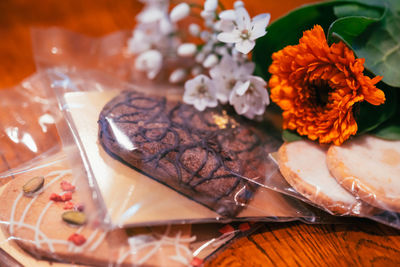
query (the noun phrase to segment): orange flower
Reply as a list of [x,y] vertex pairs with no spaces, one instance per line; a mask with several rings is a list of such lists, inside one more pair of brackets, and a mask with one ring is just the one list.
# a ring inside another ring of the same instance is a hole
[[311,30],[305,31],[298,45],[288,46],[272,55],[273,62],[268,70],[272,75],[269,82],[271,90],[271,100],[278,104],[283,110],[283,128],[297,131],[301,135],[305,135],[312,140],[319,139],[320,143],[333,143],[337,145],[341,144],[351,136],[356,134],[358,128],[354,116],[353,108],[355,104],[365,100],[374,105],[379,105],[385,102],[385,93],[374,86],[383,78],[378,76],[371,79],[363,74],[364,68],[364,58],[356,59],[353,52],[342,42],[333,44],[329,47],[326,40],[324,32],[321,26],[317,25]]

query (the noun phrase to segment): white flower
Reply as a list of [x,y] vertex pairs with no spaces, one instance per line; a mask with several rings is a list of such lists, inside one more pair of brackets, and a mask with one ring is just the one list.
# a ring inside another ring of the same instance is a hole
[[216,22],[215,26],[216,30],[226,32],[230,32],[234,29],[235,25],[236,15],[234,10],[225,10],[220,13],[219,12],[219,16],[220,20]]
[[211,68],[215,66],[217,64],[218,64],[219,59],[218,58],[215,54],[209,54],[206,58],[203,63],[203,67],[206,68]]
[[154,79],[161,69],[162,65],[163,58],[161,53],[157,50],[148,50],[148,51],[141,53],[136,59],[135,64],[135,68],[140,71],[144,71],[147,73],[147,77],[150,79]]
[[186,79],[187,75],[187,71],[185,69],[179,68],[181,69],[177,69],[172,72],[169,77],[169,82],[172,83],[178,83],[182,82]]
[[181,3],[174,7],[170,13],[170,18],[172,22],[176,22],[184,18],[189,15],[190,11],[190,8],[188,4],[186,3]]
[[206,0],[204,4],[204,10],[210,12],[214,12],[217,8],[218,4],[218,0]]
[[215,12],[212,11],[202,10],[200,14],[200,15],[206,22],[208,21],[212,21],[215,17]]
[[146,1],[142,1],[145,5],[141,12],[136,16],[136,20],[141,23],[150,23],[155,22],[160,20],[168,15],[168,9],[169,5],[168,1],[148,0]]
[[151,43],[146,34],[142,31],[138,29],[136,29],[135,31],[134,29],[133,36],[128,40],[128,44],[127,48],[130,53],[135,54],[140,53],[149,49],[150,49],[151,45]]
[[201,74],[190,80],[185,83],[185,91],[183,97],[183,101],[188,104],[194,105],[197,110],[202,111],[208,107],[216,107],[218,103],[215,92],[215,87],[211,80],[205,75]]
[[169,35],[170,34],[175,30],[174,26],[168,18],[167,16],[159,20],[159,24],[160,32],[165,36]]
[[219,64],[210,70],[210,75],[217,89],[217,93],[216,94],[219,101],[224,104],[228,102],[230,95],[238,80],[242,80],[246,79],[254,72],[255,64],[252,62],[248,62],[244,64],[239,65],[229,54],[224,55]]
[[151,23],[159,20],[163,18],[166,14],[167,13],[162,10],[154,7],[147,7],[149,8],[144,8],[136,17],[137,20],[141,23]]
[[270,18],[270,14],[262,14],[255,17],[251,20],[248,13],[244,7],[238,7],[235,11],[236,16],[235,20],[236,24],[233,30],[220,33],[218,36],[218,40],[222,42],[229,43],[235,43],[235,48],[239,51],[245,54],[249,53],[253,49],[255,45],[255,40],[260,37],[264,36],[266,33],[265,29],[269,22]]
[[203,31],[200,33],[200,37],[203,41],[207,41],[211,38],[212,34],[208,31]]
[[266,89],[266,82],[261,78],[257,76],[250,76],[247,82],[243,82],[239,81],[233,89],[231,94],[229,98],[229,103],[233,106],[235,110],[239,115],[243,115],[249,119],[253,119],[257,115],[261,115],[264,113],[266,105],[270,103],[268,93]]
[[177,53],[179,56],[186,57],[190,57],[194,55],[197,52],[197,48],[195,44],[191,43],[182,43],[178,48]]

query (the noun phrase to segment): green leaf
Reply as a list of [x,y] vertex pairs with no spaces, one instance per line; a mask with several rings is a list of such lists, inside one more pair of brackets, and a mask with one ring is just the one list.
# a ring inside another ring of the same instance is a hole
[[372,134],[383,139],[392,140],[400,140],[400,121],[399,124],[392,124],[385,127],[381,128],[374,132]]
[[[334,9],[334,14],[339,18],[341,18],[351,16],[360,16],[374,18],[378,19],[382,16],[382,12],[385,8],[383,6],[375,5],[376,6],[374,7],[370,7],[372,6],[368,5],[349,3],[350,4],[335,6]],[[378,7],[378,9],[376,8],[375,7]]]
[[396,114],[389,120],[381,125],[375,130],[370,133],[376,136],[384,139],[393,140],[400,140],[400,107],[398,107]]
[[253,60],[256,64],[257,74],[259,74],[267,80],[270,76],[268,69],[272,62],[271,54],[282,49],[288,45],[298,44],[299,40],[302,36],[303,32],[312,28],[316,24],[320,24],[324,29],[328,29],[329,26],[336,18],[333,12],[333,8],[338,2],[325,2],[311,5],[306,5],[297,9],[296,9],[272,23],[267,28],[267,34],[256,41],[256,45],[253,51]]
[[302,137],[295,132],[293,131],[287,130],[283,130],[282,133],[282,138],[285,142],[289,142],[298,141],[303,139],[303,137]]
[[390,11],[383,22],[375,25],[355,40],[351,45],[358,57],[365,58],[365,67],[376,75],[380,75],[383,76],[383,81],[389,85],[396,87],[400,87],[400,69],[399,65],[400,59],[400,16],[394,16]]
[[355,117],[358,127],[357,134],[365,133],[373,130],[389,119],[395,114],[398,100],[397,94],[397,90],[384,84],[385,83],[380,83],[376,86],[380,89],[384,91],[386,100],[384,104],[377,106],[372,105],[365,101],[360,104],[360,108],[358,112],[356,112]]
[[378,6],[387,10],[382,20],[378,23],[372,25],[355,39],[354,36],[342,36],[343,40],[350,46],[359,58],[365,58],[365,62],[364,66],[373,74],[383,76],[383,82],[394,87],[400,87],[400,70],[399,66],[400,58],[400,0],[357,0],[360,2],[367,4]]
[[344,41],[347,45],[351,47],[357,37],[359,37],[368,27],[377,22],[383,19],[386,13],[386,9],[382,7],[370,6],[363,5],[357,4],[347,4],[349,5],[334,6],[334,14],[340,18],[336,20],[330,25],[327,36],[329,43],[333,43],[334,40],[338,40]]
[[[270,24],[267,28],[267,34],[256,41],[256,45],[253,51],[253,60],[256,64],[257,75],[260,75],[267,80],[270,76],[268,69],[272,62],[272,54],[282,49],[288,45],[293,45],[298,44],[301,37],[304,31],[312,29],[317,24],[321,25],[326,32],[338,16],[344,16],[352,11],[357,11],[359,16],[363,16],[370,15],[369,20],[376,20],[382,13],[383,7],[371,6],[354,1],[342,1],[332,1],[306,5],[294,10]],[[358,29],[358,35],[364,30],[370,25],[370,21],[363,22],[362,25],[357,26],[358,22],[354,21],[350,27],[354,29]],[[344,29],[345,23],[340,23],[340,29]],[[345,30],[339,31],[344,35]],[[348,35],[349,39],[352,33],[352,31]]]

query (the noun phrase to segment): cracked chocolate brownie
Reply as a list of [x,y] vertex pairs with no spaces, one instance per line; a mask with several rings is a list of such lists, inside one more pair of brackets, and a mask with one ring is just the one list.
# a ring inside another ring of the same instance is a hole
[[268,167],[265,160],[269,151],[265,151],[266,138],[256,130],[242,122],[238,116],[232,116],[222,109],[210,109],[200,112],[191,106],[175,101],[170,101],[165,98],[156,96],[149,96],[131,91],[125,91],[110,101],[103,109],[99,118],[99,141],[107,153],[120,161],[215,211],[221,215],[229,217],[235,216],[251,198],[257,187],[253,181],[259,182],[263,180]]

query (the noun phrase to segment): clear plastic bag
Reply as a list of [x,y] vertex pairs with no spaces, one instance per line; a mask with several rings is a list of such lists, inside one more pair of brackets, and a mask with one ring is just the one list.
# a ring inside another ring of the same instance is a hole
[[[56,122],[60,127],[64,121],[57,107],[57,103],[46,96],[45,90],[48,85],[48,75],[43,73],[32,76],[11,90],[1,91],[2,105],[1,130],[4,134],[1,143],[3,154],[3,161],[0,165],[3,170],[0,174],[0,240],[0,266],[66,266],[70,263],[97,266],[143,265],[150,266],[199,266],[211,255],[236,238],[250,233],[258,228],[257,224],[250,223],[193,225],[146,226],[135,228],[111,228],[103,214],[99,210],[96,202],[98,197],[94,193],[84,172],[76,172],[82,175],[73,175],[73,168],[84,169],[76,146],[62,146],[55,127]],[[18,135],[9,136],[11,126]],[[12,162],[14,154],[21,157]],[[27,154],[27,150],[33,153],[26,155],[20,154]]]
[[[142,92],[143,88],[122,82],[101,72],[89,71],[70,71],[53,69],[47,71],[50,86],[56,94],[66,120],[59,128],[65,145],[78,145],[79,154],[72,154],[72,158],[82,159],[84,168],[73,168],[77,175],[87,175],[94,193],[100,201],[100,207],[110,219],[111,225],[126,226],[154,225],[167,223],[196,222],[208,222],[226,220],[242,220],[247,219],[273,221],[286,221],[302,218],[307,221],[315,221],[313,212],[299,202],[259,186],[263,181],[265,173],[276,172],[277,168],[268,157],[268,151],[273,151],[281,144],[272,126],[269,133],[255,127],[235,116],[229,115],[229,111],[224,109],[214,109],[202,113],[177,101],[181,95],[173,91],[156,91],[152,94]],[[118,101],[129,102],[127,106],[134,109],[139,106],[140,110],[129,110],[125,115],[109,109],[110,105],[124,106]],[[130,122],[136,120],[130,115],[142,117],[135,124],[134,129],[121,127],[113,114]],[[200,190],[183,180],[190,179],[191,175],[193,182],[208,185]],[[176,156],[179,150],[181,159],[170,166],[170,155]],[[157,159],[160,149],[165,149],[164,154],[168,156],[165,161]],[[167,118],[168,114],[177,111],[182,114],[175,118]],[[177,124],[177,128],[166,128],[167,125]],[[197,166],[198,170],[189,171],[192,166]],[[148,138],[146,142],[139,141],[144,136]],[[117,138],[119,142],[106,143]],[[185,117],[186,123],[178,122]],[[179,139],[182,144],[172,143]],[[168,107],[162,111],[163,104]],[[161,141],[158,135],[164,135]]]
[[[54,154],[46,154],[46,159],[38,159],[29,164],[5,173],[1,177],[14,177],[6,185],[0,188],[0,199],[3,204],[0,208],[0,248],[4,251],[13,259],[24,266],[63,266],[67,263],[82,264],[94,266],[122,266],[129,265],[164,266],[199,266],[211,255],[234,239],[252,232],[258,228],[258,224],[243,223],[224,225],[218,224],[161,226],[121,229],[109,229],[104,227],[93,208],[95,207],[90,198],[81,198],[85,194],[91,193],[81,186],[88,181],[83,177],[73,176],[64,150]],[[42,184],[34,183],[35,179],[43,179]]]
[[[275,191],[294,197],[334,215],[347,216],[365,217],[396,228],[400,228],[400,216],[396,207],[399,197],[397,182],[399,164],[396,157],[399,150],[398,142],[379,139],[379,138],[367,135],[363,135],[348,141],[341,146],[322,146],[313,142],[304,140],[287,143],[280,148],[279,152],[271,153],[270,156],[280,168],[280,172],[268,177],[265,181],[264,186]],[[297,156],[302,155],[303,159]]]
[[[46,97],[46,91],[43,84],[43,80],[41,74],[36,74],[26,79],[19,85],[12,88],[0,91],[0,172],[6,171],[31,160],[36,157],[49,150],[58,150],[59,139],[56,128],[56,122],[61,118],[52,114],[52,108],[55,104],[54,100],[52,101]],[[0,185],[5,183],[7,179],[0,179]]]

